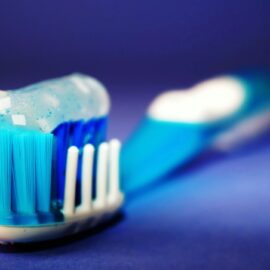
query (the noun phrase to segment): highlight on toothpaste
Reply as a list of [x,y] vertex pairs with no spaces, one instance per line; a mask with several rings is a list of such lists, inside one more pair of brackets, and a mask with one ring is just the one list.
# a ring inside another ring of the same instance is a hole
[[[116,140],[106,142],[107,125],[110,103],[109,96],[104,86],[94,78],[79,73],[57,79],[49,80],[16,90],[0,91],[0,194],[0,241],[7,242],[23,242],[52,239],[62,235],[76,232],[89,227],[115,214],[121,206],[123,199],[119,181],[119,162],[120,142]],[[23,231],[27,226],[40,228]],[[72,231],[66,229],[74,224]],[[53,230],[56,223],[58,230]],[[80,225],[78,218],[84,222]],[[44,226],[41,230],[40,225]]]
[[270,125],[270,75],[264,72],[249,72],[243,73],[223,75],[197,83],[187,89],[178,89],[164,92],[155,98],[149,106],[144,118],[124,145],[122,153],[121,165],[126,191],[134,191],[153,183],[173,170],[179,168],[187,163],[207,148],[214,146],[223,150],[229,150],[237,148],[241,144],[248,142],[266,131]]

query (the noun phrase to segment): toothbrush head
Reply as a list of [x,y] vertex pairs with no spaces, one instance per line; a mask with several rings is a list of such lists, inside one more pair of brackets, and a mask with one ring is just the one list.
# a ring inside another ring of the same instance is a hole
[[0,238],[1,242],[28,242],[52,239],[93,227],[114,215],[121,208],[123,197],[119,183],[119,159],[120,143],[116,139],[106,143],[106,136],[107,122],[110,104],[109,96],[104,86],[94,78],[79,74],[75,74],[38,83],[13,91],[0,91]]
[[[87,144],[83,147],[82,156],[82,169],[81,202],[78,206],[75,201],[76,193],[76,179],[78,172],[79,148],[75,146],[68,147],[65,184],[64,199],[62,208],[58,210],[58,216],[62,216],[62,220],[47,222],[42,223],[42,214],[36,210],[35,216],[40,223],[34,224],[12,224],[0,225],[0,241],[2,244],[11,243],[21,243],[34,242],[54,239],[59,238],[93,228],[105,222],[117,214],[121,208],[124,200],[124,196],[120,188],[119,179],[119,164],[120,142],[115,139],[108,142],[104,142],[96,149],[92,144]],[[96,175],[96,195],[94,199],[92,195],[95,169],[94,161],[95,151],[97,156]],[[26,203],[33,204],[32,197],[28,195],[24,200]],[[37,190],[36,197],[41,196],[44,190]],[[25,186],[28,192],[31,188]],[[18,199],[22,194],[18,194]],[[27,217],[26,213],[23,214]]]

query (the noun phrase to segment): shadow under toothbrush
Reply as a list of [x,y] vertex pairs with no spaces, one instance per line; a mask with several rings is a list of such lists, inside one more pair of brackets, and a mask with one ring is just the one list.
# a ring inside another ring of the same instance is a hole
[[270,128],[263,133],[259,135],[251,140],[248,144],[240,146],[240,147],[226,151],[221,150],[213,148],[209,148],[192,160],[186,163],[185,165],[174,168],[164,175],[154,181],[150,184],[139,189],[129,192],[127,197],[126,204],[131,202],[140,196],[146,195],[147,193],[159,188],[160,188],[164,185],[168,185],[173,181],[179,181],[179,176],[182,176],[181,180],[185,181],[185,177],[190,174],[206,166],[208,166],[214,163],[221,162],[227,159],[232,159],[250,155],[270,145]]
[[120,211],[111,219],[101,224],[96,227],[76,234],[63,237],[59,239],[39,242],[29,243],[16,243],[12,244],[0,245],[0,253],[24,253],[37,252],[50,249],[58,248],[62,246],[72,245],[75,242],[88,238],[103,232],[111,227],[116,225],[120,222],[125,218],[123,211]]

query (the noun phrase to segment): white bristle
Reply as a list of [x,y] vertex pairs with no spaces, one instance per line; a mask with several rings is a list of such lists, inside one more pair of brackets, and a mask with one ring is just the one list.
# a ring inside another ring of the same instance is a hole
[[122,195],[119,182],[119,154],[121,145],[119,141],[114,139],[109,143],[105,142],[100,144],[97,151],[97,161],[96,184],[96,197],[94,202],[92,196],[94,168],[93,170],[94,162],[94,157],[95,149],[93,145],[88,144],[83,147],[82,157],[81,186],[81,204],[77,207],[75,206],[76,196],[76,184],[78,172],[78,160],[79,150],[77,147],[73,146],[68,149],[66,173],[65,195],[64,200],[63,213],[68,216],[72,216],[76,214],[89,213],[89,214],[97,210],[105,209],[116,203],[120,200],[122,200]]
[[79,151],[77,147],[73,146],[70,146],[68,150],[67,159],[66,172],[65,187],[64,202],[63,213],[67,215],[72,215],[74,212],[75,206],[75,202],[76,182],[77,171],[78,161],[78,157]]
[[108,174],[107,176],[108,170],[108,149],[109,151],[108,143],[101,143],[98,150],[97,173],[97,187],[96,202],[96,206],[99,207],[104,207],[106,204],[107,184],[107,182]]
[[120,190],[119,181],[119,156],[121,144],[120,144],[119,140],[114,139],[110,141],[109,148],[109,193],[108,198],[110,202],[116,200],[119,195]]
[[82,171],[82,179],[81,194],[82,198],[81,203],[81,208],[85,211],[90,211],[92,206],[92,191],[93,171],[93,167],[94,149],[93,145],[89,144],[85,145],[83,150]]

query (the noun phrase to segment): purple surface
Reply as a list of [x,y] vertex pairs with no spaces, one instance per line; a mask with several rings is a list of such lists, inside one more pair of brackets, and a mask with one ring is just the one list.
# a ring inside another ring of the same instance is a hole
[[[236,0],[220,1],[211,0],[201,1],[178,0],[123,1],[88,0],[65,1],[19,1],[9,0],[0,2],[0,88],[14,88],[40,80],[78,71],[96,76],[109,88],[113,103],[109,135],[125,139],[143,114],[147,105],[156,94],[168,88],[182,87],[215,74],[251,66],[270,67],[269,1]],[[133,196],[124,208],[124,216],[108,226],[97,231],[62,241],[30,246],[0,247],[0,269],[188,269],[231,269],[266,269],[270,269],[270,175],[269,166],[270,146],[268,140],[255,150],[229,157],[217,154],[203,157],[181,172],[177,172],[152,189]]]

